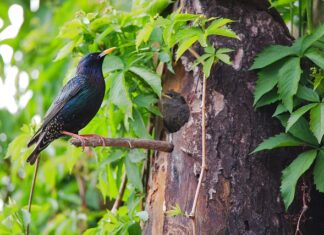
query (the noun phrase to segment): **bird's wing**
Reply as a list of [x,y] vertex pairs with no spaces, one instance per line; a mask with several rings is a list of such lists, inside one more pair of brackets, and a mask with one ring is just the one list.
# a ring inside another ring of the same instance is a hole
[[77,75],[68,82],[62,89],[48,110],[45,115],[44,120],[41,126],[29,142],[27,146],[29,146],[36,142],[41,131],[57,114],[71,98],[75,96],[83,87],[86,81],[86,78],[82,76],[78,75]]
[[46,113],[44,119],[43,123],[40,129],[48,124],[56,115],[70,99],[76,95],[81,90],[84,85],[85,81],[86,81],[84,77],[82,77],[79,75],[77,75],[68,82],[62,89]]

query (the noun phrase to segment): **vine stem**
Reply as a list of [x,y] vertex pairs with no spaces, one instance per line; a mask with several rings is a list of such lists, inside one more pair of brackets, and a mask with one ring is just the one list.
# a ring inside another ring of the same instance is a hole
[[203,77],[203,88],[202,92],[201,111],[201,125],[202,131],[201,135],[202,141],[202,161],[200,174],[197,187],[196,190],[194,199],[191,211],[189,215],[190,219],[195,217],[196,208],[199,194],[205,170],[207,170],[206,157],[206,83],[207,83],[205,75]]
[[125,190],[127,182],[127,180],[126,171],[123,175],[121,184],[119,190],[117,197],[111,210],[111,212],[115,214],[117,211],[122,201],[122,200]]
[[[39,165],[40,159],[40,155],[36,160],[35,168],[34,170],[34,174],[33,176],[31,189],[29,197],[28,206],[28,211],[31,215],[31,208],[33,196],[34,191],[35,187],[36,181]],[[26,235],[29,235],[30,231],[30,223],[28,223],[27,226],[26,231]]]

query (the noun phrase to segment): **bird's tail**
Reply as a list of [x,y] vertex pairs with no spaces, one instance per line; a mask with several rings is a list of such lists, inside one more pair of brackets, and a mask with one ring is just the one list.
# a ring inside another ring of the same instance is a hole
[[32,165],[33,165],[38,157],[41,151],[47,147],[49,143],[44,143],[44,141],[43,140],[46,133],[47,132],[41,132],[39,135],[36,145],[35,149],[33,151],[29,156],[26,161]]
[[27,159],[27,162],[31,164],[32,165],[34,164],[36,160],[40,153],[40,151],[38,147],[36,147]]

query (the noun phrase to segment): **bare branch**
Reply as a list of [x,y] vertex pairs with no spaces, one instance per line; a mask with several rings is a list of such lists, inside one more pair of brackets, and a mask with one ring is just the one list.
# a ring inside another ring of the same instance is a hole
[[[101,146],[117,147],[136,148],[150,149],[159,151],[168,152],[172,152],[174,147],[173,144],[166,141],[149,140],[143,139],[120,138],[114,138],[92,137],[83,137],[84,146],[96,147]],[[78,139],[72,139],[70,143],[78,147],[83,146],[82,142]]]
[[[31,208],[33,196],[34,191],[35,187],[36,181],[39,165],[40,160],[40,156],[38,156],[36,160],[36,164],[35,166],[34,173],[32,181],[32,185],[30,191],[29,199],[28,204],[28,212],[31,213]],[[28,223],[27,226],[26,231],[26,235],[29,235],[30,231],[30,223]]]

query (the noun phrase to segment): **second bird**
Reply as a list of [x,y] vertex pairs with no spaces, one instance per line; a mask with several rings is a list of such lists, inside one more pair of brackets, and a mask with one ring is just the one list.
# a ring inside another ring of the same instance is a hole
[[45,149],[50,143],[61,136],[66,135],[77,137],[78,131],[86,126],[97,113],[102,103],[105,92],[105,83],[102,71],[102,66],[105,55],[111,53],[114,49],[113,47],[102,52],[92,53],[87,55],[82,58],[77,67],[76,74],[62,89],[50,107],[45,116],[42,124],[33,137],[32,137],[27,146],[29,147],[34,144],[37,145],[27,160],[30,164],[34,164],[41,151]]

